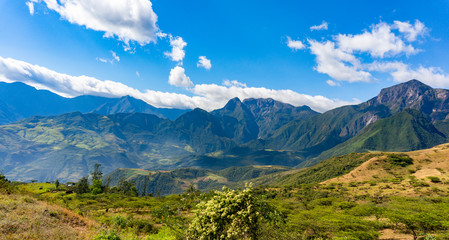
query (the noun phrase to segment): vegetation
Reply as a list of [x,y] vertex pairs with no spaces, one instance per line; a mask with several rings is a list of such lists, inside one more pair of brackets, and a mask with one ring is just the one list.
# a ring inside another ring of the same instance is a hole
[[[56,189],[56,183],[12,183],[0,174],[0,220],[0,235],[1,239],[142,239],[331,239],[402,239],[406,238],[423,239],[447,239],[449,228],[449,176],[447,159],[449,148],[447,144],[431,149],[405,153],[379,153],[351,154],[330,159],[314,167],[302,170],[293,170],[271,173],[272,177],[276,179],[283,175],[281,181],[268,186],[238,189],[225,188],[221,191],[201,192],[191,183],[182,194],[165,196],[137,196],[132,192],[133,182],[125,179],[116,187],[101,186],[101,192],[95,192],[94,180],[90,183],[87,177],[73,186],[61,184]],[[70,192],[86,182],[88,189],[82,193]],[[245,179],[233,174],[242,172],[229,169],[226,173],[237,179]],[[186,170],[182,174],[198,177],[199,172]],[[269,178],[270,174],[254,180]],[[148,171],[141,175],[148,177]]]

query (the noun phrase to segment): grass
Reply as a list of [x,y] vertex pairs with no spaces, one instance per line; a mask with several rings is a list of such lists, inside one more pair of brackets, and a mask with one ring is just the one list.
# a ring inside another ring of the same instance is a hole
[[35,198],[26,196],[19,194],[0,194],[0,239],[85,239],[89,239],[95,235],[97,231],[98,224],[91,220],[59,206],[36,200]]

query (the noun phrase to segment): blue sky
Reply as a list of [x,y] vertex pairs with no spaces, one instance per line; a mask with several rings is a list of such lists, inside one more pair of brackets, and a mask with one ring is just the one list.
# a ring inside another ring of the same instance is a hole
[[[449,1],[215,1],[111,0],[88,1],[84,0],[16,0],[0,2],[0,81],[19,81],[69,97],[86,94],[114,97],[129,95],[142,99],[155,106],[185,108],[201,107],[210,110],[221,106],[232,97],[270,97],[296,105],[308,105],[319,111],[367,100],[377,94],[382,88],[415,78],[435,87],[449,88]],[[200,56],[206,59],[206,66],[199,63]]]

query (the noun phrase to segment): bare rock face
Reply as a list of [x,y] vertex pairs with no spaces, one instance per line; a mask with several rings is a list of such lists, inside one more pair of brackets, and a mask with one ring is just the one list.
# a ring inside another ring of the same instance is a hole
[[373,106],[386,105],[390,110],[391,114],[397,113],[408,108],[417,110],[422,112],[430,117],[432,121],[446,119],[449,114],[449,91],[444,89],[435,89],[417,80],[410,80],[410,81],[387,88],[383,89],[380,94],[367,102],[367,105]]

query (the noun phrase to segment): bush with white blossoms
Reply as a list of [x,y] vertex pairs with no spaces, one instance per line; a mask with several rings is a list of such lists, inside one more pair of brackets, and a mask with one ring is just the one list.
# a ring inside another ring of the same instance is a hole
[[252,188],[247,186],[245,190],[232,190],[226,187],[221,191],[216,191],[211,199],[206,201],[201,202],[197,205],[196,214],[188,230],[187,239],[258,239],[260,234],[260,229],[263,223],[276,222],[280,216],[278,211],[267,203],[259,200],[252,192]]

